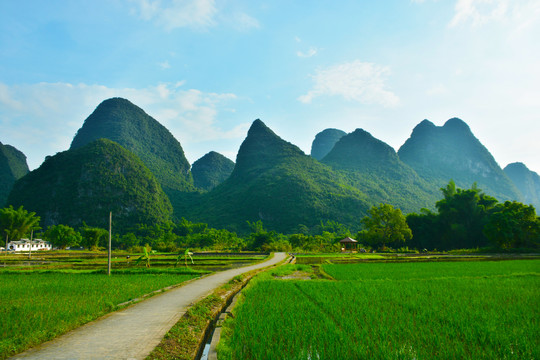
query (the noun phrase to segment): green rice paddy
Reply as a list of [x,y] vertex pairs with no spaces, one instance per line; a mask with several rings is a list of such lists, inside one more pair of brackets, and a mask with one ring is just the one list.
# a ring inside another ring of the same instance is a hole
[[51,272],[45,273],[19,272],[0,272],[0,335],[0,358],[2,359],[53,338],[116,309],[117,305],[165,287],[179,283],[198,276],[197,274],[136,274],[107,276],[100,274],[68,273]]
[[56,251],[43,253],[32,253],[32,259],[28,259],[27,255],[15,254],[3,255],[0,260],[5,267],[0,270],[0,359],[3,359],[55,337],[117,309],[118,305],[172,285],[178,284],[211,271],[227,269],[262,260],[267,256],[249,254],[194,257],[194,264],[189,263],[187,268],[182,260],[176,268],[177,254],[153,254],[150,261],[151,267],[147,269],[144,264],[134,265],[139,254],[113,254],[111,276],[106,276],[107,260],[107,253],[85,253],[73,251]]
[[232,318],[226,321],[219,349],[220,359],[500,359],[540,359],[540,262],[535,260],[505,261],[409,263],[372,263],[323,265],[323,270],[338,281],[312,280],[279,280],[266,275],[245,290]]

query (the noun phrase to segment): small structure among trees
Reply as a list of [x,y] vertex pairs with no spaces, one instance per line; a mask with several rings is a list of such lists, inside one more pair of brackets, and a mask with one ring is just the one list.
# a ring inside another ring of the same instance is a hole
[[31,240],[22,238],[22,239],[8,242],[8,249],[17,252],[22,251],[51,250],[52,248],[52,244],[41,239],[37,239]]
[[339,241],[342,253],[343,252],[349,252],[347,251],[353,252],[357,252],[358,241],[349,237],[347,237]]

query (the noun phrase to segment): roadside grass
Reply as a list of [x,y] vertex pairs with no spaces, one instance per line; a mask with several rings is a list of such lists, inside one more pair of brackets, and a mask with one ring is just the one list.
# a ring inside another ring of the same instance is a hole
[[0,335],[0,359],[4,359],[62,334],[117,309],[117,305],[140,297],[151,292],[198,277],[200,273],[186,270],[166,271],[159,271],[152,269],[143,271],[136,269],[124,272],[118,272],[109,277],[95,272],[83,272],[66,269],[55,271],[12,271],[8,270],[0,271]]
[[313,280],[309,281],[277,280],[268,274],[258,277],[242,293],[241,299],[233,312],[235,317],[226,319],[218,350],[220,359],[273,359],[277,357],[289,359],[434,359],[540,359],[540,292],[540,262],[536,260],[490,262],[376,263],[322,265],[322,269],[339,281]]

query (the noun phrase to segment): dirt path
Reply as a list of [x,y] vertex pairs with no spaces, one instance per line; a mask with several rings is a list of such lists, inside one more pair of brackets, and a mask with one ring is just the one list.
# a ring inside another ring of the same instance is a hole
[[276,253],[272,259],[258,264],[216,273],[153,297],[122,310],[110,314],[93,322],[87,324],[53,340],[15,356],[12,359],[144,359],[159,343],[168,330],[177,322],[191,304],[211,293],[214,289],[224,284],[237,275],[256,269],[276,264],[287,257],[286,253]]

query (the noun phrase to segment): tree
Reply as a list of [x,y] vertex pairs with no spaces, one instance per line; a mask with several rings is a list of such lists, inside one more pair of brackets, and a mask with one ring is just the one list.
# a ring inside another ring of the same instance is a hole
[[89,227],[85,224],[83,228],[81,228],[82,234],[82,238],[81,245],[88,249],[94,250],[99,247],[100,240],[104,239],[108,236],[108,232],[106,229],[94,227]]
[[46,239],[53,245],[61,249],[65,249],[67,247],[78,245],[82,240],[81,234],[74,229],[66,225],[58,224],[60,225],[54,225],[48,228],[45,234]]
[[251,222],[247,221],[247,223],[250,228],[252,232],[250,235],[250,248],[254,250],[262,250],[263,245],[268,244],[275,240],[277,236],[276,232],[272,231],[268,232],[264,227],[263,222],[259,220],[256,222]]
[[412,232],[413,236],[408,246],[417,248],[418,249],[427,249],[432,250],[438,247],[438,243],[436,240],[440,236],[439,218],[437,214],[428,209],[422,208],[420,214],[411,213],[406,216],[406,221]]
[[514,201],[507,201],[503,204],[499,204],[494,210],[484,228],[484,234],[490,241],[501,248],[517,248],[521,247],[538,248],[540,244],[540,218],[537,217],[534,207],[531,205],[527,205]]
[[490,210],[497,204],[497,200],[490,196],[484,194],[475,184],[469,190],[456,189],[454,181],[450,181],[446,188],[441,188],[444,198],[436,203],[437,208],[439,213],[438,217],[439,235],[439,247],[444,249],[457,248],[474,248],[487,245],[488,241],[482,231],[488,219]]
[[31,231],[39,228],[40,217],[34,212],[29,212],[21,206],[16,210],[10,205],[9,207],[0,209],[0,225],[2,230],[2,234],[6,234],[6,252],[9,240],[15,241],[20,239]]
[[380,246],[384,247],[387,244],[395,244],[404,243],[412,238],[412,233],[408,225],[404,216],[399,208],[395,208],[389,204],[381,204],[378,206],[372,206],[368,211],[368,215],[364,217],[361,221],[365,228],[365,232],[362,232],[362,237],[369,243],[374,246]]

